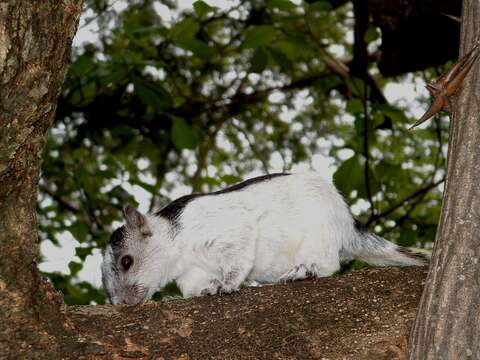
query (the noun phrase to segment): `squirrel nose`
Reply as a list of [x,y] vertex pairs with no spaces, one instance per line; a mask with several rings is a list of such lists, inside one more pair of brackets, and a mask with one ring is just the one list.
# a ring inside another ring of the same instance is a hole
[[121,304],[126,305],[136,305],[142,302],[142,299],[137,296],[133,295],[127,295],[129,296],[125,296],[121,301]]

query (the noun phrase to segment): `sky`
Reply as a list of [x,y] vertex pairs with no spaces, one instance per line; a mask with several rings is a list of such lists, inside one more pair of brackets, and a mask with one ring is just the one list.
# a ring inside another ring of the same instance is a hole
[[[422,80],[409,75],[399,83],[390,82],[384,89],[384,95],[391,104],[399,105],[407,109],[407,114],[419,118],[426,110],[418,104],[417,98],[429,96]],[[68,263],[73,260],[80,261],[75,255],[75,248],[81,245],[68,233],[60,238],[60,247],[48,240],[41,242],[41,253],[45,260],[39,266],[40,270],[50,272],[57,271],[65,274],[69,274]],[[101,287],[101,276],[100,267],[102,259],[100,250],[96,249],[91,255],[86,258],[83,268],[78,275],[79,281],[88,281],[97,287]],[[302,163],[293,167],[292,172],[298,172],[312,170],[320,173],[327,179],[331,180],[336,169],[333,164],[333,159],[327,157],[320,154],[314,154],[311,163]],[[97,27],[95,21],[85,25],[86,20],[94,14],[85,11],[80,21],[79,29],[73,42],[73,47],[80,47],[86,43],[96,42],[97,37],[96,31]],[[125,186],[126,190],[132,193],[140,204],[139,210],[144,212],[148,209],[149,199],[147,193],[139,188]],[[170,11],[168,7],[157,3],[155,9],[164,21],[168,23],[175,21],[176,13]],[[205,0],[209,5],[224,9],[237,5],[239,1],[211,0]],[[175,198],[190,192],[190,188],[180,185],[170,193],[170,197]],[[194,0],[178,0],[178,10],[193,9]],[[282,159],[273,157],[271,162],[272,172],[282,172]],[[111,0],[112,8],[118,11],[124,10],[126,4],[125,0]],[[306,97],[297,96],[296,108],[300,108],[305,105]],[[250,174],[246,178],[262,174],[257,172]],[[359,208],[369,205],[359,203]],[[298,4],[302,0],[290,0]],[[324,145],[320,140],[320,145],[329,146],[326,141]],[[356,213],[359,209],[351,209]]]

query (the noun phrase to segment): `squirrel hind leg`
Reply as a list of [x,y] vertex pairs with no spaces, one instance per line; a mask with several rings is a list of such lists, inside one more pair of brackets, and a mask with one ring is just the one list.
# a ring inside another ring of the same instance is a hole
[[284,274],[280,277],[279,282],[285,283],[304,279],[309,278],[324,277],[329,276],[338,271],[338,267],[332,268],[328,268],[320,266],[315,263],[307,265],[301,264],[296,266]]
[[309,277],[309,269],[303,264],[301,264],[296,266],[282,275],[279,280],[279,282],[283,283],[292,282],[297,280],[301,280],[306,278]]
[[220,281],[221,285],[219,288],[220,293],[228,294],[238,290],[245,281],[247,277],[251,270],[251,269],[247,267],[243,268],[235,268],[228,271],[224,273],[222,281]]
[[219,280],[215,279],[210,281],[209,286],[201,290],[200,291],[200,296],[210,295],[214,295],[220,292],[221,288],[222,288],[222,284]]

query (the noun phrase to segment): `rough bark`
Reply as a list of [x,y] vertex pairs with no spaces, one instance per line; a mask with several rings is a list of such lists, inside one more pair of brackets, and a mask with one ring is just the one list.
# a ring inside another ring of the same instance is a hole
[[48,1],[44,0],[11,0],[0,2],[0,255],[0,324],[0,343],[17,339],[25,343],[48,340],[45,331],[40,330],[45,325],[37,326],[45,318],[49,318],[61,302],[39,274],[35,262],[38,252],[38,241],[36,215],[36,197],[41,158],[47,131],[52,122],[58,97],[69,61],[70,48],[81,10],[81,0]]
[[404,359],[408,335],[421,294],[426,268],[391,268],[359,271],[333,277],[258,288],[248,288],[229,295],[150,303],[140,306],[70,306],[62,309],[69,327],[39,331],[47,338],[43,341],[16,339],[0,344],[0,358],[23,359],[192,359],[269,359],[314,359],[397,360]]
[[[432,261],[413,332],[409,354],[409,359],[480,359],[480,211],[480,61],[477,61],[456,99],[450,130],[447,172],[447,177],[439,228]],[[480,2],[476,0],[465,0],[463,6],[461,45],[461,54],[472,48],[480,33]]]

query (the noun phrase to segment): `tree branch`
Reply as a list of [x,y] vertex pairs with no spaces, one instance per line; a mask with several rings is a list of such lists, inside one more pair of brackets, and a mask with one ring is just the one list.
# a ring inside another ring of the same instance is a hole
[[252,141],[250,140],[248,132],[246,131],[240,126],[232,122],[232,126],[238,131],[243,134],[243,135],[248,143],[251,150],[254,154],[257,160],[258,159],[262,165],[263,170],[265,174],[269,174],[269,166],[267,161],[260,152]]
[[367,96],[368,86],[366,81],[364,81],[363,101],[363,105],[364,111],[363,117],[364,133],[363,131],[364,138],[363,145],[363,149],[365,160],[365,171],[364,175],[368,201],[369,201],[371,210],[371,214],[370,218],[375,217],[375,205],[373,201],[371,185],[370,178],[370,165],[369,142],[369,118],[368,103]]
[[413,193],[400,201],[396,204],[388,209],[370,218],[365,225],[367,227],[376,222],[380,219],[385,217],[415,198],[430,191],[430,190],[434,188],[445,181],[445,178],[443,178],[438,181],[427,185],[424,187],[417,190]]
[[39,188],[41,192],[43,192],[48,195],[55,201],[64,209],[76,214],[80,211],[77,206],[74,205],[68,201],[68,200],[61,196],[56,192],[49,188],[50,187],[46,184],[40,184]]
[[[210,359],[229,360],[233,358],[241,360],[254,359],[343,359],[347,358],[400,360],[405,352],[407,336],[415,315],[417,304],[421,295],[426,269],[419,267],[403,268],[366,269],[336,276],[256,288],[246,288],[229,295],[207,296],[185,300],[174,300],[158,303],[150,302],[141,306],[67,306],[66,311],[69,327],[57,327],[49,331],[50,342],[34,337],[35,344],[22,342],[31,346],[19,346],[20,337],[14,337],[3,343],[12,358],[87,358]],[[36,324],[26,323],[21,330],[29,329]],[[32,351],[37,351],[37,356],[32,356]],[[13,302],[4,306],[14,306]]]

